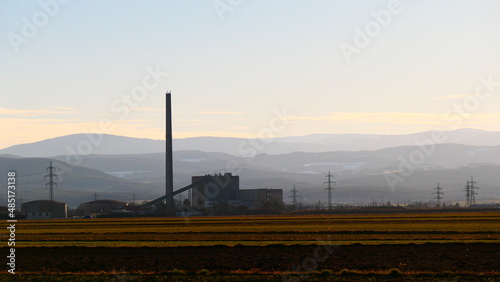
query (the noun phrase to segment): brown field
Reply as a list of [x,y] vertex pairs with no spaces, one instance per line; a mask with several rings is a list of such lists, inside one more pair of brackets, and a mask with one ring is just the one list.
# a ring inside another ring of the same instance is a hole
[[205,217],[179,218],[139,218],[117,219],[80,219],[45,221],[23,221],[18,223],[18,247],[39,246],[61,246],[112,247],[122,246],[141,247],[195,246],[224,245],[230,246],[241,245],[263,246],[273,244],[293,245],[298,244],[316,244],[318,238],[327,236],[331,244],[399,244],[432,242],[441,243],[462,243],[469,242],[500,243],[500,213],[494,212],[468,213],[361,215],[341,215],[273,216]]
[[498,262],[500,258],[500,212],[470,212],[457,213],[366,215],[252,216],[228,217],[98,219],[76,219],[45,221],[18,221],[16,233],[17,273],[32,274],[114,274],[143,274],[156,275],[182,272],[187,280],[192,275],[205,270],[213,275],[273,275],[279,278],[289,272],[307,275],[307,280],[322,271],[330,271],[338,274],[347,269],[360,275],[383,273],[395,269],[405,275],[452,273],[456,275],[475,275],[478,279],[485,275],[498,279]]
[[258,246],[245,246],[165,247],[124,247],[112,248],[90,247],[38,247],[18,248],[19,272],[63,273],[68,272],[111,272],[116,271],[128,273],[161,273],[176,269],[194,272],[205,269],[215,272],[235,272],[239,271],[274,272],[293,271],[298,266],[303,272],[304,268],[317,266],[317,270],[326,269],[337,271],[348,269],[366,271],[377,271],[397,268],[402,271],[439,273],[445,271],[472,273],[492,273],[497,270],[500,259],[500,244],[472,243],[468,244],[456,243],[443,244],[427,243],[425,244],[383,245],[347,245],[333,246],[331,255],[326,249],[321,249],[319,253],[324,260],[314,262],[315,245],[300,245],[284,246],[280,245]]

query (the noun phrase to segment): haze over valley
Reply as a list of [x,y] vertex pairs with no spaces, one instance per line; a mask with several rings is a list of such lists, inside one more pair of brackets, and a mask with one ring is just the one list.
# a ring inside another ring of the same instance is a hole
[[[284,201],[289,202],[289,196],[294,184],[301,194],[303,203],[325,202],[324,177],[330,170],[337,184],[333,196],[335,204],[376,202],[383,203],[389,201],[402,204],[419,201],[432,202],[432,193],[438,182],[443,188],[445,203],[463,202],[465,182],[473,175],[480,188],[476,199],[480,202],[497,202],[500,179],[500,132],[464,129],[444,133],[447,143],[437,144],[424,143],[432,137],[432,132],[404,135],[323,134],[304,136],[276,138],[272,140],[215,137],[174,139],[174,190],[190,184],[191,176],[229,172],[240,175],[241,188],[276,188],[284,190]],[[48,190],[44,185],[45,168],[53,161],[61,178],[55,192],[55,200],[68,202],[71,207],[93,199],[95,192],[101,199],[132,200],[151,200],[164,194],[165,164],[164,141],[109,135],[79,134],[50,139],[28,144],[21,144],[0,150],[0,168],[6,171],[13,168],[17,170],[20,181],[19,193],[25,201],[48,198]],[[421,152],[425,157],[421,163],[412,163],[410,159],[416,152]],[[92,151],[87,155],[74,154],[83,149]],[[97,144],[86,148],[81,144],[93,144]],[[390,179],[399,180],[391,186]]]

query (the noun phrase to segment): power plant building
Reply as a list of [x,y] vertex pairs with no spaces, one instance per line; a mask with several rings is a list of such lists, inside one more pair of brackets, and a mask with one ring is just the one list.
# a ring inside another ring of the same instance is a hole
[[225,173],[224,175],[220,174],[200,176],[192,176],[192,184],[201,183],[192,188],[191,193],[191,206],[197,209],[216,209],[217,206],[222,205],[237,207],[241,205],[250,208],[256,208],[258,209],[274,207],[283,204],[283,189],[266,189],[262,188],[256,189],[246,189],[240,190],[239,183],[239,176],[234,176],[230,173]]
[[213,175],[197,176],[192,176],[192,184],[199,182],[207,178],[211,178],[212,181],[200,184],[192,188],[191,199],[192,207],[199,209],[213,208],[214,204],[223,203],[227,203],[234,204],[239,201],[240,196],[239,193],[239,176],[234,176],[230,173],[225,173],[224,175],[220,174]]

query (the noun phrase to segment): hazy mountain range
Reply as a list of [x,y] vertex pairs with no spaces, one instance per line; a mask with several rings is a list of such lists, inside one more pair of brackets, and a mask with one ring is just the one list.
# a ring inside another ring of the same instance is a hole
[[[240,175],[240,187],[245,188],[284,188],[286,202],[294,183],[306,202],[327,201],[323,183],[328,170],[332,172],[336,181],[335,202],[369,202],[373,200],[383,202],[430,201],[433,197],[432,193],[438,182],[443,187],[445,202],[463,201],[463,187],[473,175],[479,187],[477,199],[492,201],[500,195],[500,133],[477,130],[460,130],[445,133],[448,142],[452,140],[455,144],[439,144],[420,147],[414,144],[430,138],[431,132],[409,135],[312,135],[301,137],[276,138],[272,143],[264,143],[259,140],[231,138],[199,138],[177,139],[174,143],[174,180],[175,190],[189,184],[193,175],[230,172]],[[139,200],[153,199],[164,194],[165,161],[163,141],[106,135],[100,140],[97,135],[71,135],[28,144],[14,146],[0,151],[0,171],[16,170],[18,174],[18,191],[24,201],[48,198],[48,190],[45,186],[46,168],[52,160],[60,176],[54,199],[67,202],[74,208],[80,203],[92,200],[94,192],[101,198],[131,201],[134,197]],[[83,156],[67,154],[70,150],[90,152]],[[387,177],[400,180],[392,188],[387,181]],[[344,150],[326,150],[343,146]],[[5,182],[6,176],[1,175],[0,181]],[[251,152],[248,156],[238,151]],[[382,146],[388,144],[395,146]]]
[[[188,150],[197,150],[207,152],[219,152],[239,156],[252,156],[259,153],[274,154],[285,154],[295,152],[320,152],[374,150],[385,148],[401,146],[415,146],[417,142],[423,142],[432,138],[433,132],[429,131],[415,134],[397,135],[349,134],[316,134],[304,136],[284,137],[265,140],[237,138],[215,137],[198,137],[173,140],[173,147],[175,151]],[[88,134],[75,134],[45,140],[33,143],[16,145],[0,150],[0,154],[8,154],[25,157],[50,157],[60,155],[73,154],[81,152],[95,154],[139,154],[165,152],[164,140],[154,140],[110,135]],[[445,139],[441,141],[436,139],[438,145],[446,143],[479,146],[493,146],[500,145],[500,132],[471,129],[462,129],[444,132]]]

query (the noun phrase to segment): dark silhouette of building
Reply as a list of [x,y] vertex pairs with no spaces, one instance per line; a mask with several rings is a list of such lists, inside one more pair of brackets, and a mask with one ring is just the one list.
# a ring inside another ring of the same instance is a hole
[[128,203],[122,201],[110,200],[102,199],[104,200],[97,200],[80,204],[76,210],[76,214],[82,216],[102,214],[108,214],[112,212],[126,207]]
[[[197,209],[212,209],[217,210],[218,208],[243,205],[249,208],[274,208],[282,205],[283,201],[283,189],[267,189],[263,188],[255,189],[246,189],[240,190],[239,183],[239,176],[234,176],[230,173],[224,174],[220,174],[200,176],[192,176],[192,183],[202,183],[192,188],[191,193],[191,206]],[[207,180],[205,183],[203,180]]]
[[41,219],[62,218],[66,218],[68,214],[68,207],[66,203],[56,201],[44,200],[37,200],[28,202],[22,204],[21,209],[24,214],[25,214],[27,219]]
[[234,176],[230,173],[225,173],[224,175],[220,174],[200,176],[192,176],[192,183],[200,182],[202,180],[210,177],[212,181],[205,184],[198,185],[192,189],[191,196],[191,202],[193,207],[198,209],[213,208],[216,203],[229,203],[240,200],[239,191],[239,176]]
[[282,205],[283,197],[283,189],[271,189],[259,188],[257,189],[248,189],[240,190],[240,196],[242,205],[252,208],[262,209],[277,208]]

